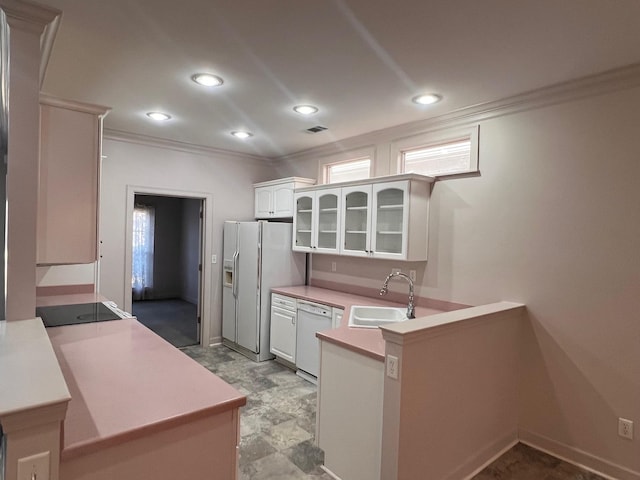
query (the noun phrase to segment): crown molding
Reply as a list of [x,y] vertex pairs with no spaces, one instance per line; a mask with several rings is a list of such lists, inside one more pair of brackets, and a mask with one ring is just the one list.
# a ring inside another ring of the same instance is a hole
[[9,25],[13,28],[17,28],[39,34],[42,34],[48,24],[54,21],[62,13],[60,10],[50,7],[32,3],[21,0],[0,0],[0,7],[5,12]]
[[40,35],[40,53],[39,86],[42,87],[50,57],[62,14],[60,10],[49,7],[16,0],[0,0],[0,7],[6,14],[8,23],[11,27],[20,29]]
[[71,100],[64,99],[41,92],[39,98],[40,104],[43,104],[52,106],[101,116],[105,116],[111,111],[110,107]]
[[41,37],[41,53],[39,77],[39,85],[41,89],[43,87],[46,72],[53,48],[54,43],[62,17],[62,12],[49,23],[45,27]]
[[293,161],[313,156],[322,157],[357,148],[375,145],[381,142],[388,142],[424,133],[474,124],[490,119],[563,103],[584,98],[640,86],[640,63],[611,70],[590,76],[552,85],[495,101],[482,103],[455,110],[439,116],[375,131],[271,159],[276,162],[285,161]]
[[263,163],[271,164],[271,159],[264,157],[218,148],[205,146],[161,138],[111,129],[104,129],[103,134],[103,138],[111,140],[173,150],[188,153],[209,156],[220,156],[236,158],[243,160],[248,160]]

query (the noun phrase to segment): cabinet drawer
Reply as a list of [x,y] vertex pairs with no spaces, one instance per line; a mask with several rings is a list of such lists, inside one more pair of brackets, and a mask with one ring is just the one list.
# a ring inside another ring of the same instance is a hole
[[272,296],[272,307],[278,307],[286,310],[295,311],[297,306],[295,298],[291,297],[284,296],[279,294],[273,293]]

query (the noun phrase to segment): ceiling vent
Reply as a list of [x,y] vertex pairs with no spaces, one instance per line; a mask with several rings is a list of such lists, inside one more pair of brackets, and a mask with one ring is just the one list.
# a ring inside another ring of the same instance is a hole
[[305,131],[312,134],[318,133],[324,131],[328,129],[327,127],[321,126],[318,125],[307,129]]

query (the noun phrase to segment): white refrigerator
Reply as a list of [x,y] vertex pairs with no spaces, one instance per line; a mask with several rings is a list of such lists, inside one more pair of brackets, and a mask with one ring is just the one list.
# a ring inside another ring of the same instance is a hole
[[270,290],[274,287],[305,284],[306,261],[305,254],[292,251],[292,224],[265,221],[249,222],[226,221],[224,225],[223,248],[223,289],[222,304],[223,308],[222,329],[223,344],[241,353],[255,361],[264,361],[275,357],[269,352],[270,312]]

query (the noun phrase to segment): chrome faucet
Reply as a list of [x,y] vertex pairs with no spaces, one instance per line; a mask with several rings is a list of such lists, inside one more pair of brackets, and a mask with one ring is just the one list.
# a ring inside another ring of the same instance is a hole
[[414,285],[412,279],[407,275],[403,273],[399,272],[393,272],[387,276],[379,293],[381,297],[388,293],[388,283],[391,278],[396,277],[400,277],[405,279],[409,284],[409,296],[406,316],[409,320],[415,318],[414,291]]

